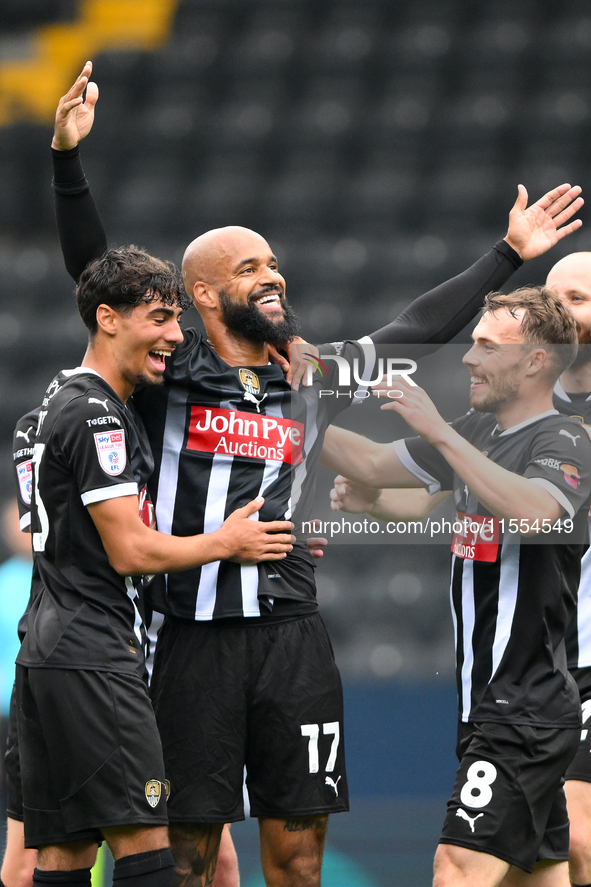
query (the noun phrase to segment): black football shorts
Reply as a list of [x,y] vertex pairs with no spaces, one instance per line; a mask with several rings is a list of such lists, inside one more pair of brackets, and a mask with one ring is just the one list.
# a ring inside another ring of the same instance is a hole
[[168,810],[171,822],[223,823],[243,819],[243,771],[246,766],[251,816],[282,818],[332,813],[349,809],[343,745],[343,710],[341,681],[322,618],[316,613],[282,622],[269,623],[221,620],[210,622],[195,622],[166,617],[156,647],[151,693],[162,741],[166,772],[171,788]]
[[17,730],[16,699],[15,688],[13,688],[10,702],[5,759],[5,769],[7,804],[7,816],[15,820],[23,821],[22,793]]
[[102,840],[100,829],[127,825],[162,826],[167,824],[166,785],[161,746],[145,683],[134,675],[78,670],[27,668],[17,665],[16,676],[17,718],[26,848],[75,840]]
[[591,783],[591,667],[579,668],[570,670],[578,685],[582,706],[582,718],[583,722],[579,743],[576,754],[566,773],[566,780],[577,780]]
[[569,826],[563,785],[565,772],[576,751],[580,732],[579,728],[557,729],[487,722],[460,724],[458,732],[458,755],[460,762],[440,841],[493,855],[530,873],[538,860],[567,860],[569,855]]

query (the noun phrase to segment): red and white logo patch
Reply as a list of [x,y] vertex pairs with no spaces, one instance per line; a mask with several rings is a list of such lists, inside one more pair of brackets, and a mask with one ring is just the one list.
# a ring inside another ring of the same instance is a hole
[[243,411],[193,406],[191,410],[191,420],[186,449],[264,460],[271,460],[296,465],[302,461],[305,428],[301,422]]
[[17,472],[21,497],[25,504],[30,505],[31,501],[33,481],[32,470],[32,460],[28,460],[17,465]]
[[127,457],[126,452],[124,430],[118,430],[116,431],[106,431],[94,434],[95,443],[101,468],[110,476],[116,476],[122,473],[126,466],[126,461]]
[[500,541],[500,523],[498,519],[491,516],[471,515],[458,512],[457,519],[454,523],[454,533],[451,550],[454,555],[463,559],[487,562],[496,562]]

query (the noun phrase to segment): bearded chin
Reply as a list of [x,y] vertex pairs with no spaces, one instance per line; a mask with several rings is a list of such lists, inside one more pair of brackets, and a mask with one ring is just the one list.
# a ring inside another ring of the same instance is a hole
[[283,315],[282,320],[274,321],[264,316],[254,302],[244,305],[235,303],[225,291],[220,290],[219,297],[223,320],[227,328],[249,342],[259,344],[267,344],[275,346],[287,343],[299,333],[299,322],[297,316],[287,301],[282,301]]

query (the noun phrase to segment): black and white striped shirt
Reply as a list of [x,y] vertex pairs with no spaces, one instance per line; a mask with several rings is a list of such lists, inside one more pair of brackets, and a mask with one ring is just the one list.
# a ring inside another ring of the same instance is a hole
[[[567,670],[564,636],[575,607],[591,492],[591,442],[576,422],[551,411],[499,433],[493,414],[471,412],[452,423],[459,433],[495,463],[544,487],[566,510],[560,527],[527,540],[489,515],[436,449],[418,437],[397,443],[397,451],[404,464],[433,491],[453,489],[457,511],[471,520],[470,533],[454,536],[451,585],[451,600],[456,642],[456,672],[461,720],[466,721],[492,721],[543,726],[577,726],[580,721],[580,707],[575,683]],[[564,520],[573,520],[573,531],[567,535],[564,530]],[[473,531],[478,522],[485,522],[483,532]]]
[[[567,658],[569,669],[591,668],[591,549],[588,549],[583,556],[581,568],[581,578],[579,588],[577,607],[566,636]],[[568,394],[558,381],[554,390],[554,405],[559,412],[572,417],[586,425],[591,425],[591,393]]]
[[[352,365],[356,358],[359,378],[372,373],[376,351],[371,339],[320,346],[320,352],[325,358],[326,372],[310,386],[293,392],[279,366],[233,367],[222,361],[199,332],[188,329],[184,341],[168,361],[164,386],[146,388],[134,395],[134,402],[144,421],[152,445],[156,466],[151,485],[159,531],[181,536],[216,531],[229,514],[261,494],[266,500],[258,515],[261,520],[291,519],[298,528],[308,518],[314,491],[314,477],[323,444],[324,431],[338,412],[350,405],[359,386],[351,374],[349,385],[339,383],[339,367],[333,355]],[[307,608],[317,606],[313,563],[302,538],[284,560],[252,566],[223,561],[167,576],[163,583],[154,583],[154,607],[179,618],[209,620],[224,617],[255,617],[269,613],[272,599],[289,599]]]

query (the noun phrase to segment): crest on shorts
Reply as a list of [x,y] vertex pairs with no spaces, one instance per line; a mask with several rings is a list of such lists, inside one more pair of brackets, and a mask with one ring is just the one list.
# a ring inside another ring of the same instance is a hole
[[101,468],[110,476],[116,476],[122,473],[126,466],[126,458],[125,437],[123,429],[115,431],[105,431],[94,434],[95,443]]
[[160,800],[162,792],[162,783],[156,779],[147,780],[145,787],[145,797],[151,807],[155,808],[158,804]]

